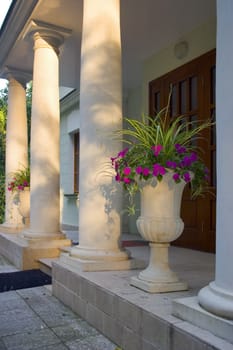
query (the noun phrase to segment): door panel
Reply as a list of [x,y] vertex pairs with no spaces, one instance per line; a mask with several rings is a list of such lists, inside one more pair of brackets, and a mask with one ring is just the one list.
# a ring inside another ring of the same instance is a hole
[[[172,94],[170,102],[170,114],[173,118],[182,114],[190,121],[199,120],[199,121],[211,118],[215,120],[215,50],[206,54],[171,72],[149,83],[149,97],[150,115],[156,115],[154,114],[167,105],[169,93],[172,88]],[[202,137],[198,142],[198,146],[202,147],[204,151],[202,155],[202,159],[210,170],[210,191],[203,196],[194,200],[190,198],[190,186],[186,186],[183,196],[181,212],[181,216],[185,224],[184,233],[174,243],[174,245],[205,251],[215,252],[215,222],[216,164],[216,136],[215,127],[203,132]]]

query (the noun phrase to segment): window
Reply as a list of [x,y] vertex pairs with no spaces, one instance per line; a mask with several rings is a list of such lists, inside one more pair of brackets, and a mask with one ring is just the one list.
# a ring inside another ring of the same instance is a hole
[[80,136],[79,132],[76,132],[74,135],[74,192],[77,193],[79,192],[79,157],[80,151],[79,153],[80,147],[79,143],[80,141]]

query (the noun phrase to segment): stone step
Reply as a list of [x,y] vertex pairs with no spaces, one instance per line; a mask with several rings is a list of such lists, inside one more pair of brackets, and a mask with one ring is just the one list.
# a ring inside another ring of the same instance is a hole
[[52,276],[52,262],[58,261],[60,259],[58,258],[42,258],[38,260],[39,264],[39,269],[43,272],[50,276]]
[[60,248],[61,253],[70,253],[70,252],[72,248],[72,246],[65,246]]
[[[49,275],[50,276],[52,276],[52,262],[58,261],[59,259],[59,257],[55,258],[42,258],[38,260],[39,265],[39,269],[43,272]],[[61,247],[60,250],[61,251],[60,255],[69,255],[70,251],[71,251],[71,247],[69,246],[63,246],[65,247]]]

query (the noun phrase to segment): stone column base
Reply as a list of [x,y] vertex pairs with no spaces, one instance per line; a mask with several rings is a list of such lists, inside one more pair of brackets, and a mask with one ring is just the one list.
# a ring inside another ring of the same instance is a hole
[[73,257],[68,254],[62,253],[60,257],[60,261],[66,265],[74,268],[79,271],[87,272],[94,271],[108,271],[121,270],[140,269],[145,267],[145,262],[141,260],[130,258],[123,260],[89,260],[78,258]]
[[45,239],[35,240],[28,240],[21,237],[19,233],[14,235],[6,233],[0,233],[0,253],[6,258],[20,270],[35,269],[39,268],[39,264],[38,260],[42,258],[52,258],[59,257],[62,248],[66,246],[70,246],[72,242],[68,239],[64,239],[50,240]]
[[215,282],[211,282],[209,285],[203,288],[199,291],[198,298],[200,305],[206,310],[218,316],[233,320],[233,292],[224,289],[217,286]]
[[57,240],[61,240],[66,238],[66,236],[65,234],[61,232],[49,233],[44,233],[37,232],[39,233],[31,232],[30,229],[26,229],[22,231],[21,230],[20,236],[25,239],[31,241],[40,241],[47,240],[45,241]]
[[151,282],[143,280],[135,276],[132,276],[130,282],[131,285],[150,293],[157,293],[168,292],[183,291],[188,289],[188,287],[187,283],[183,281],[169,282]]
[[24,225],[22,224],[16,224],[18,225],[14,224],[5,222],[4,223],[0,225],[0,231],[14,234],[20,232],[21,232],[24,227]]
[[[228,320],[215,315],[207,311],[199,305],[199,301],[197,297],[190,297],[186,298],[177,299],[173,300],[172,309],[172,314],[188,324],[188,322],[202,329],[203,335],[207,331],[211,332],[212,334],[225,340],[233,344],[233,331],[232,333],[233,325],[233,320]],[[218,341],[219,347],[212,347],[218,349],[226,349],[229,347],[225,346]],[[232,344],[228,349],[233,348]],[[208,337],[205,335],[207,340]]]

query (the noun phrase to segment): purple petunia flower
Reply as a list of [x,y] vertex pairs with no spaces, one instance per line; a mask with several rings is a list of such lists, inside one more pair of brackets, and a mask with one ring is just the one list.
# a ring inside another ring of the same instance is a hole
[[155,145],[151,147],[152,151],[153,151],[155,156],[158,156],[163,148],[163,146],[159,144],[160,145]]
[[186,148],[185,147],[180,145],[181,144],[175,144],[175,146],[177,153],[181,154],[186,152]]
[[191,162],[194,162],[198,160],[198,157],[196,153],[194,151],[192,154],[191,152],[190,158]]
[[173,178],[175,182],[179,182],[180,180],[180,175],[178,173],[174,173],[173,176]]
[[174,169],[177,167],[177,163],[173,161],[169,161],[169,159],[166,163],[167,167]]
[[189,156],[185,156],[181,162],[180,161],[180,166],[183,167],[189,167],[192,163],[192,161]]
[[186,183],[190,182],[191,180],[190,174],[191,173],[188,172],[184,173],[183,178]]

